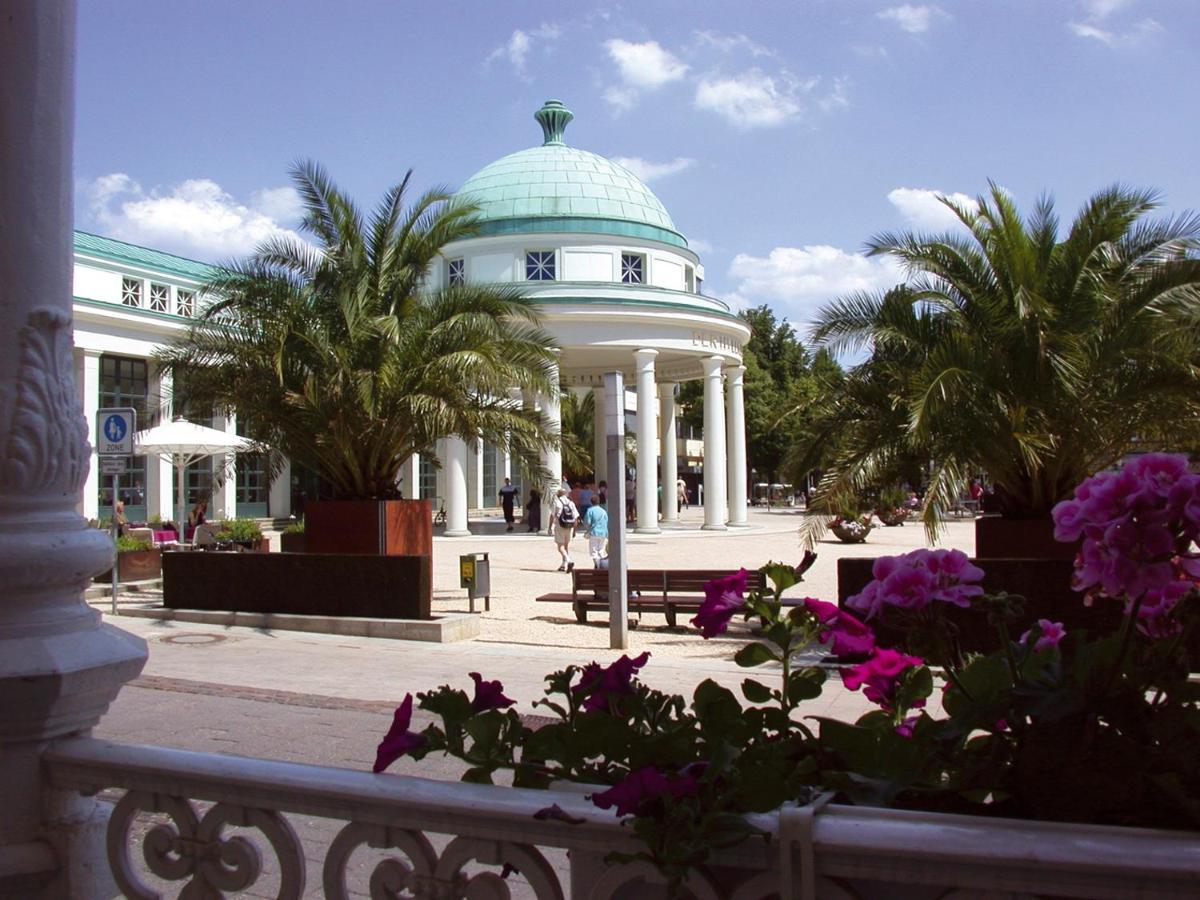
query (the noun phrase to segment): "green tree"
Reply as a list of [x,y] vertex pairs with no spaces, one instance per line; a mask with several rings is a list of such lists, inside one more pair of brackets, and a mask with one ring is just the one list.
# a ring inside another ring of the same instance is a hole
[[907,275],[907,284],[882,294],[852,294],[825,307],[816,323],[814,339],[833,350],[870,350],[870,357],[850,372],[841,391],[820,400],[809,410],[824,433],[837,441],[836,457],[819,493],[821,505],[885,480],[916,460],[931,462],[924,516],[928,530],[936,531],[938,518],[958,497],[969,475],[983,470],[994,481],[1003,511],[1013,517],[1043,517],[1088,474],[1106,468],[1135,448],[1150,446],[1194,447],[1200,428],[1200,263],[1196,260],[1200,220],[1191,215],[1156,221],[1145,218],[1159,204],[1155,194],[1115,185],[1088,200],[1063,236],[1051,201],[1043,198],[1024,221],[1007,193],[996,185],[972,207],[945,201],[966,230],[945,235],[883,234],[869,242],[869,254],[897,259]]
[[182,340],[159,355],[161,362],[187,374],[188,400],[214,408],[237,409],[277,459],[286,456],[327,478],[337,499],[394,498],[399,467],[415,452],[428,452],[439,438],[457,435],[509,447],[524,470],[540,473],[539,452],[559,437],[541,416],[510,402],[511,387],[548,394],[556,391],[552,337],[539,327],[536,311],[514,286],[471,284],[428,290],[425,280],[448,243],[476,234],[476,209],[441,190],[428,191],[405,208],[411,173],[386,193],[368,219],[317,164],[306,162],[295,165],[291,174],[305,204],[302,228],[315,238],[316,247],[287,237],[268,240],[249,259],[229,264],[206,288],[216,300],[204,310]]

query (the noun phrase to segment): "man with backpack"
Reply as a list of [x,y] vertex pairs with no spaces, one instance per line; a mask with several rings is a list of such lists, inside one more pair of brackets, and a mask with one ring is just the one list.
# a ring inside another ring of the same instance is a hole
[[562,561],[558,571],[571,571],[575,567],[570,555],[570,543],[579,525],[579,511],[568,495],[567,491],[560,487],[551,506],[551,522],[556,546]]

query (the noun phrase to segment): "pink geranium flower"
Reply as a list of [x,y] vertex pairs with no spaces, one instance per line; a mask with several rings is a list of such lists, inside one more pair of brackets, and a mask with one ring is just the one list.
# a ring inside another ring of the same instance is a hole
[[409,693],[395,711],[392,726],[378,746],[376,760],[373,767],[375,773],[382,772],[394,761],[412,750],[422,748],[426,742],[425,738],[408,730],[410,726],[413,707],[413,695]]
[[[1066,633],[1064,626],[1061,622],[1054,622],[1043,618],[1038,620],[1039,635],[1034,647],[1034,651],[1038,652],[1058,646]],[[1032,634],[1032,628],[1021,635],[1018,642],[1026,645]]]
[[917,549],[905,555],[877,559],[872,570],[874,580],[861,592],[845,601],[848,607],[870,619],[882,613],[888,606],[915,611],[924,609],[934,602],[942,602],[964,607],[969,606],[971,598],[983,594],[983,589],[978,583],[984,576],[984,572],[970,561],[966,554],[958,550],[933,550]]
[[744,605],[749,573],[743,568],[735,574],[708,582],[704,587],[705,599],[691,623],[700,629],[703,637],[707,639],[723,633],[733,617]]
[[843,683],[849,690],[857,690],[861,687],[868,700],[878,704],[887,711],[893,710],[896,693],[906,671],[924,664],[923,658],[903,654],[890,648],[878,648],[874,650],[871,658],[843,673]]
[[818,634],[818,640],[831,646],[832,653],[839,656],[861,655],[869,652],[874,646],[874,635],[871,629],[861,621],[831,603],[814,598],[804,598],[803,603],[808,612],[814,616],[821,625],[821,629]]

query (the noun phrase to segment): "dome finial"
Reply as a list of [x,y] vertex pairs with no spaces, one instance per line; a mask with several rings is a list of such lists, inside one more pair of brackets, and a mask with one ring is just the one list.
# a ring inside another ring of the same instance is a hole
[[546,101],[540,109],[533,115],[544,131],[544,145],[562,145],[565,127],[574,118],[573,113],[558,100],[552,99]]

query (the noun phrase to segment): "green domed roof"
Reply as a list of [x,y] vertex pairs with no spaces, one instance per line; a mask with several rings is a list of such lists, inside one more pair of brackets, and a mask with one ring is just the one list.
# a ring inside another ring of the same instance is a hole
[[486,166],[466,181],[457,195],[480,205],[481,234],[532,233],[563,231],[608,233],[652,239],[686,247],[686,240],[679,234],[662,203],[637,176],[623,167],[596,154],[564,145],[561,133],[573,115],[557,101],[551,99],[535,115],[546,133],[544,145],[513,153]]

